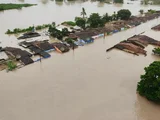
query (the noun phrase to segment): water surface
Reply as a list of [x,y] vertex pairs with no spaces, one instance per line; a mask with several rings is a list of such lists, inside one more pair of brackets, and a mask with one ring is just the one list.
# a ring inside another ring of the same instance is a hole
[[[136,87],[137,83],[140,79],[140,74],[144,73],[143,68],[155,60],[159,60],[159,58],[152,55],[152,49],[155,47],[150,45],[146,48],[147,52],[146,58],[142,55],[136,56],[117,50],[113,50],[107,53],[105,51],[106,49],[131,36],[146,31],[145,34],[159,40],[159,32],[155,32],[150,30],[151,27],[159,23],[159,19],[156,19],[129,30],[112,35],[105,38],[98,39],[92,44],[82,47],[80,47],[74,51],[71,51],[63,55],[53,52],[51,58],[38,63],[33,64],[20,69],[14,72],[7,73],[4,71],[0,73],[1,78],[0,81],[0,120],[69,120],[159,120],[160,116],[159,111],[160,110],[159,106],[153,104],[136,94]],[[13,29],[16,27],[23,28],[33,24],[36,25],[54,22],[59,23],[65,20],[73,20],[75,16],[79,16],[82,7],[85,7],[88,15],[93,12],[97,12],[101,14],[107,12],[111,14],[115,11],[124,8],[130,9],[134,14],[138,14],[139,9],[141,8],[146,10],[151,8],[156,9],[160,6],[140,6],[138,1],[132,5],[125,4],[123,5],[112,5],[95,2],[80,2],[82,1],[74,2],[69,2],[57,3],[53,1],[45,0],[1,0],[1,2],[30,3],[36,3],[39,5],[19,10],[12,10],[0,12],[0,36],[1,46],[17,46],[17,38],[13,35],[9,36],[4,34],[7,29]]]

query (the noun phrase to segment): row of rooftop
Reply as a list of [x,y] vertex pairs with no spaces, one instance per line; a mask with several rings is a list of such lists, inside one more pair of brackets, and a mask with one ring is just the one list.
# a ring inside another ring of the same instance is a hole
[[[33,41],[29,41],[28,38],[40,37],[41,35],[40,33],[34,32],[30,32],[26,33],[19,37],[18,38],[19,42],[19,46],[23,47],[23,49],[19,48],[11,47],[0,48],[0,70],[5,68],[7,67],[3,67],[6,65],[5,61],[10,60],[14,60],[22,65],[26,65],[39,61],[43,58],[48,58],[51,56],[50,53],[52,51],[56,51],[60,53],[64,53],[69,51],[70,49],[74,49],[73,50],[79,46],[83,46],[87,44],[93,43],[95,39],[102,37],[106,37],[108,35],[115,33],[140,25],[140,24],[159,17],[160,15],[160,11],[157,11],[156,13],[138,17],[134,16],[133,16],[128,20],[125,21],[121,20],[116,21],[107,23],[105,27],[97,28],[91,28],[84,30],[80,29],[82,28],[76,27],[71,29],[70,30],[68,26],[62,25],[58,25],[57,29],[61,30],[64,28],[68,28],[70,32],[70,34],[66,37],[73,40],[75,42],[58,41],[60,42],[51,42],[48,40]],[[137,55],[140,53],[146,55],[146,50],[145,52],[144,48],[146,45],[151,44],[159,46],[160,44],[158,41],[151,38],[147,36],[141,35],[137,35],[130,38],[125,41],[123,41],[113,47],[113,48],[117,48]],[[35,60],[33,60],[33,56],[39,56],[39,58]],[[107,50],[108,51],[111,49]]]

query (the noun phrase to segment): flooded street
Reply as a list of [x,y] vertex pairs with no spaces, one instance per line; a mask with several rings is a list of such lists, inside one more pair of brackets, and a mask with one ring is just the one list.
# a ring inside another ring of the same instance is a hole
[[[149,29],[153,26],[160,23],[160,18],[146,23],[132,29],[114,34],[105,38],[97,39],[94,43],[77,49],[64,54],[60,54],[53,52],[51,58],[44,60],[40,63],[35,63],[22,68],[16,71],[7,73],[4,71],[0,72],[0,120],[159,120],[160,116],[159,111],[160,111],[160,107],[148,101],[137,94],[136,93],[137,82],[140,80],[140,75],[144,73],[144,68],[154,61],[160,59],[157,57],[152,55],[152,49],[155,47],[150,45],[146,47],[147,53],[146,57],[142,55],[136,56],[114,49],[106,54],[106,49],[133,35],[146,31],[144,34],[154,38],[160,41],[159,33]],[[75,16],[79,16],[83,6],[85,8],[88,15],[93,12],[97,12],[101,14],[107,12],[111,14],[115,11],[124,8],[130,9],[134,14],[138,14],[139,9],[158,9],[159,6],[140,6],[137,1],[135,4],[114,5],[102,4],[95,2],[74,2],[55,3],[54,1],[44,0],[0,0],[3,2],[36,3],[39,5],[19,10],[11,10],[3,12],[0,12],[0,42],[2,42],[0,46],[17,46],[17,38],[13,35],[9,36],[4,34],[7,29],[22,28],[35,24],[36,25],[54,22],[59,23],[65,20],[73,20]]]

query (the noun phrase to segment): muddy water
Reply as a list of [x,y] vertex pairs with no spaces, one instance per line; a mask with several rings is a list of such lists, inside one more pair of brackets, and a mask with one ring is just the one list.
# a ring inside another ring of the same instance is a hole
[[[138,57],[121,51],[116,50],[106,53],[105,50],[119,42],[133,35],[146,31],[145,34],[159,40],[159,32],[155,32],[150,30],[152,26],[159,23],[159,18],[132,29],[109,36],[104,39],[103,38],[96,40],[93,44],[82,47],[62,55],[61,54],[53,53],[51,58],[38,63],[33,64],[20,69],[14,72],[7,73],[4,71],[0,73],[0,120],[69,120],[159,120],[160,116],[159,112],[160,107],[151,103],[136,94],[136,87],[140,74],[144,73],[143,68],[155,60],[159,60],[159,58],[152,55],[153,46],[149,45],[146,49],[148,54],[145,58],[143,55]],[[64,3],[61,5],[50,1],[20,0],[18,2],[27,2],[38,3],[38,6],[16,10],[6,11],[0,14],[0,36],[1,46],[17,46],[17,41],[15,36],[8,36],[3,33],[9,28],[11,29],[17,27],[26,27],[29,25],[46,23],[54,21],[59,22],[65,19],[72,19],[77,15],[78,15],[82,6],[86,7],[88,12],[96,12],[103,13],[107,11],[111,13],[112,11],[120,9],[125,6],[131,9],[136,15],[136,8],[130,5],[125,4],[122,6],[106,5],[105,3],[103,7],[98,7],[96,2],[92,3],[88,2],[83,3],[79,2],[70,4]],[[16,0],[8,0],[8,2],[17,2]],[[147,5],[141,7],[148,9]],[[6,2],[6,0],[1,0],[2,2]],[[157,6],[151,6],[153,7],[157,8]],[[90,7],[86,6],[90,5]]]

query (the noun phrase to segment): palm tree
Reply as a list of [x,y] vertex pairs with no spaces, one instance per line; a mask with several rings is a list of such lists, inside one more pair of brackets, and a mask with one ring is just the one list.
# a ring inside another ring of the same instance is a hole
[[85,8],[82,8],[82,10],[81,14],[83,17],[84,19],[86,14],[87,15],[85,11]]

